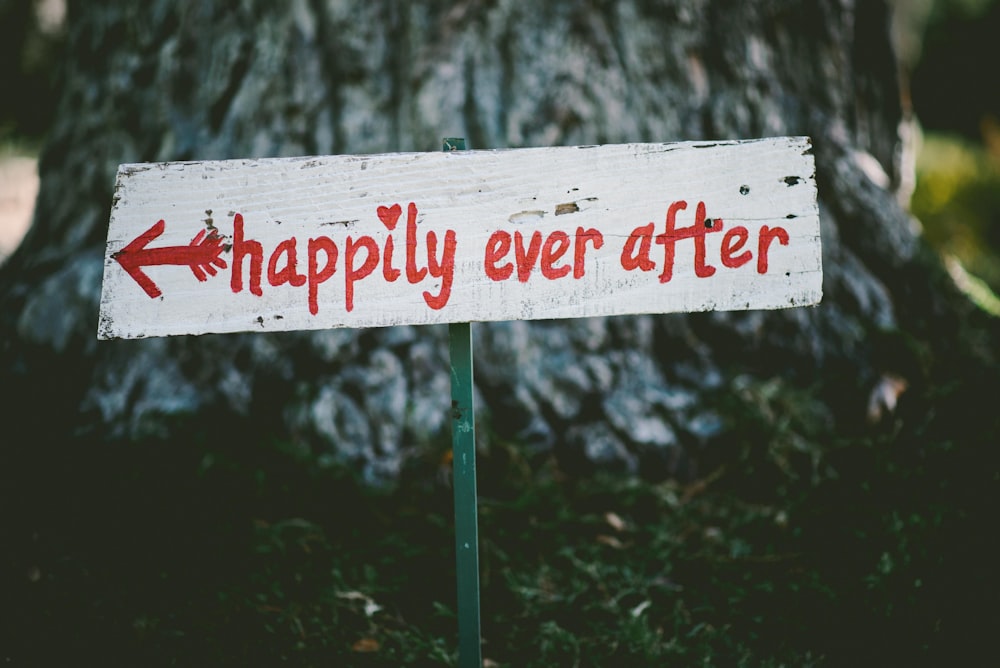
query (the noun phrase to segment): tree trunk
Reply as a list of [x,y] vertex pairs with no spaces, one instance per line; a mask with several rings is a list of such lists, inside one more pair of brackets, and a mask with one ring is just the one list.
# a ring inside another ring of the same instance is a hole
[[910,180],[899,130],[905,125],[885,3],[825,0],[557,2],[337,2],[320,0],[216,2],[72,3],[62,100],[41,161],[41,190],[33,227],[19,250],[0,270],[3,420],[13,430],[6,454],[50,443],[271,437],[320,462],[345,462],[375,484],[394,480],[407,463],[446,447],[448,380],[445,329],[431,326],[266,335],[258,334],[96,342],[97,314],[111,192],[119,162],[438,150],[442,136],[465,136],[471,149],[809,134],[815,147],[823,244],[824,298],[820,307],[772,312],[717,313],[475,325],[475,346],[483,446],[511,441],[530,459],[554,456],[567,472],[603,468],[688,479],[723,457],[736,428],[717,398],[775,377],[822,400],[832,430],[860,430],[894,402],[869,403],[888,377],[913,389],[969,351],[988,357],[997,334],[954,288],[923,248],[901,201]]

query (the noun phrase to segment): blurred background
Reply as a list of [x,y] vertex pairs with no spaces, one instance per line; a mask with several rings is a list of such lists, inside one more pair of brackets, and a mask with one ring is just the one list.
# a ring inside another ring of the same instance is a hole
[[0,5],[0,86],[5,92],[0,103],[0,263],[16,248],[30,223],[38,188],[37,155],[54,113],[57,96],[58,61],[61,55],[65,37],[66,0],[1,0]]
[[[922,226],[927,240],[944,256],[951,275],[983,308],[1000,315],[1000,204],[1000,79],[994,68],[1000,63],[1000,1],[996,0],[893,0],[895,44],[902,72],[904,103],[909,106],[913,121],[901,130],[913,150],[915,177],[909,207]],[[11,254],[28,227],[38,186],[36,159],[55,110],[58,82],[58,65],[66,33],[66,0],[0,0],[0,86],[7,92],[0,102],[0,261]]]

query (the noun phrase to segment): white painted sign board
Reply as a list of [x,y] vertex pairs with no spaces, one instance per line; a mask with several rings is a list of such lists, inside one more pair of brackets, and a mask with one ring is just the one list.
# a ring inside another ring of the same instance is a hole
[[822,269],[814,165],[808,137],[787,137],[733,142],[695,142],[121,165],[110,221],[98,336],[103,339],[247,331],[270,331],[718,310],[769,309],[816,304],[821,298]]

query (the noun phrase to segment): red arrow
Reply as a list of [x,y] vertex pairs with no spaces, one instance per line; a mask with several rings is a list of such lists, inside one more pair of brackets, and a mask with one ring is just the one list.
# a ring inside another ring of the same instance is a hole
[[165,231],[165,222],[161,219],[150,228],[112,256],[152,299],[162,295],[161,289],[143,272],[143,267],[158,265],[188,265],[199,281],[207,281],[207,275],[214,276],[217,272],[215,267],[226,268],[228,263],[219,256],[226,249],[223,238],[213,229],[209,235],[203,228],[192,240],[188,246],[176,246],[147,249],[147,244],[159,237]]

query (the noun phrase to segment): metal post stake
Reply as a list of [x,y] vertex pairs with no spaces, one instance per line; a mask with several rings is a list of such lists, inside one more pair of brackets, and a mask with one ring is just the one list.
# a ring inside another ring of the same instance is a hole
[[[479,561],[477,505],[475,428],[473,389],[473,368],[471,324],[467,322],[449,324],[449,340],[452,412],[453,470],[459,642],[459,667],[464,668],[482,667],[480,626]],[[445,138],[443,150],[465,150],[465,140],[461,138]]]

